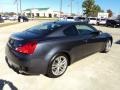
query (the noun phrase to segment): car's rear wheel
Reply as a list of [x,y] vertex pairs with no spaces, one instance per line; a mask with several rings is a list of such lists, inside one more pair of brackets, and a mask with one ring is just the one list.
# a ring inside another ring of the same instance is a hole
[[98,21],[96,25],[99,26],[99,22]]
[[117,28],[117,25],[113,25],[114,28]]
[[112,45],[112,41],[110,40],[109,39],[106,43],[105,48],[102,52],[106,52],[105,53],[110,51]]
[[21,18],[20,17],[20,22],[24,22],[25,21]]
[[66,70],[68,66],[68,57],[64,54],[60,54],[56,56],[52,59],[52,60],[48,68],[47,76],[52,78],[56,78],[62,75],[62,73],[63,75]]

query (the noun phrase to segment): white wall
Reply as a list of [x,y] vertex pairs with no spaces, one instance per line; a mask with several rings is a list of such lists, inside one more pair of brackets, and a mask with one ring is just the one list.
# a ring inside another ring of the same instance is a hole
[[56,13],[56,16],[59,16],[59,12],[55,12],[51,9],[40,11],[36,9],[34,9],[32,10],[30,11],[32,12],[28,11],[24,11],[24,12],[27,17],[27,13],[33,13],[36,18],[38,12],[39,14],[39,16],[44,17],[42,16],[49,17],[51,13],[51,17],[54,17]]
[[108,18],[108,13],[101,12],[99,13],[98,14],[98,18]]

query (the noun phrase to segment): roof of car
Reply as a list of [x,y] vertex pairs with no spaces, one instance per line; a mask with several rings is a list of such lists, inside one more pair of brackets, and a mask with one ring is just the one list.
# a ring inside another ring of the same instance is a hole
[[85,22],[81,22],[73,21],[54,21],[54,23],[62,24],[62,25],[75,24],[87,24]]

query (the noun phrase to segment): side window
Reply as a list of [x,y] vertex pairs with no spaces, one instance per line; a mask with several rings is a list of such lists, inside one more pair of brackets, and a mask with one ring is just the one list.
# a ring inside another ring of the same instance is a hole
[[78,31],[74,25],[72,26],[71,26],[64,30],[63,33],[67,36],[74,36],[79,35]]
[[80,35],[86,35],[90,34],[95,31],[94,29],[86,25],[76,25],[77,30],[78,30]]

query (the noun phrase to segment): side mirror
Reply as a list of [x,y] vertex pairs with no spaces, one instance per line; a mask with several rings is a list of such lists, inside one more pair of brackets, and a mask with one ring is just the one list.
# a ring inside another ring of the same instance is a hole
[[91,34],[97,35],[101,34],[102,31],[99,30],[94,32]]
[[100,30],[98,30],[99,34],[101,34],[103,32]]

